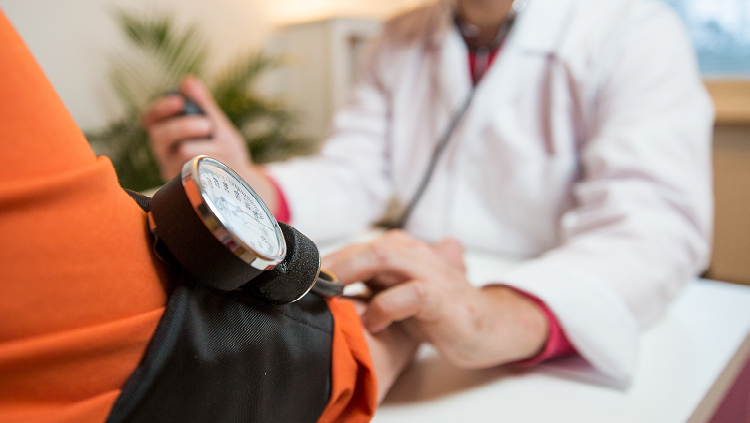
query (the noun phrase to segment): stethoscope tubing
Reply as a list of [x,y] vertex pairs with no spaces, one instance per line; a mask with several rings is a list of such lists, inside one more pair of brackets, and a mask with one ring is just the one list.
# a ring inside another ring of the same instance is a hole
[[[482,56],[482,68],[480,72],[476,72],[479,76],[463,103],[454,113],[451,118],[447,127],[443,133],[434,149],[427,167],[420,183],[417,189],[411,198],[400,217],[388,228],[395,229],[399,229],[404,228],[417,205],[423,196],[433,176],[439,160],[471,105],[479,86],[481,82],[481,76],[483,76],[488,66],[488,58],[489,52],[500,47],[509,34],[515,22],[517,15],[517,11],[512,11],[510,15],[499,29],[495,39],[490,47],[480,49],[477,53]],[[461,26],[460,22],[457,21],[457,25]]]

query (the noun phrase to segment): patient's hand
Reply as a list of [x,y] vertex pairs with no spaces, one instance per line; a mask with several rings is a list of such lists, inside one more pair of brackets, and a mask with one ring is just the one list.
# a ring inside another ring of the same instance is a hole
[[[370,353],[378,384],[378,404],[382,401],[393,384],[412,360],[420,343],[406,334],[400,324],[394,324],[376,334],[372,333],[365,329],[364,334]],[[366,304],[358,300],[353,300],[360,314],[366,309]]]
[[541,309],[531,301],[507,287],[497,286],[478,288],[468,282],[460,255],[460,247],[451,241],[432,246],[414,239],[400,231],[392,231],[372,242],[348,247],[325,258],[325,267],[337,274],[344,283],[364,282],[378,292],[370,301],[362,316],[363,322],[371,332],[378,333],[400,321],[412,338],[432,343],[444,357],[456,365],[469,368],[483,368],[531,357],[541,349],[547,340],[548,323]]

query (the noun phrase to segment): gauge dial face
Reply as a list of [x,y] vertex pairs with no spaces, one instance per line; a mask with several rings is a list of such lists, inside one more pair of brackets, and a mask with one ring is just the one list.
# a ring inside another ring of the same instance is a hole
[[242,181],[238,177],[224,169],[211,159],[203,159],[198,164],[198,173],[203,193],[203,197],[221,223],[250,248],[262,255],[268,257],[279,256],[283,254],[282,240],[279,229],[274,217],[254,192]]

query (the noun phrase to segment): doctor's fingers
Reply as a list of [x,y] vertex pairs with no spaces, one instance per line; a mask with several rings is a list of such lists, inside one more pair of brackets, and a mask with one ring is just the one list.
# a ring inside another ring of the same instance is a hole
[[[399,236],[387,235],[372,242],[348,247],[325,258],[324,266],[335,273],[346,284],[357,282],[364,282],[378,286],[389,286],[401,283],[410,279],[419,279],[428,280],[443,277],[445,272],[449,270],[444,259],[437,254],[430,246],[422,242]],[[455,269],[450,268],[454,273]]]
[[439,292],[421,281],[416,280],[389,288],[378,294],[371,300],[362,316],[363,325],[372,333],[376,333],[399,321],[414,317],[424,321],[438,319],[441,308],[439,298]]
[[194,157],[200,154],[204,154],[212,156],[216,148],[212,139],[192,139],[176,142],[164,157],[158,158],[161,174],[164,181],[168,181],[180,173],[184,164]]
[[384,268],[377,258],[377,253],[373,252],[371,243],[363,243],[348,246],[322,258],[321,266],[336,274],[341,282],[345,284],[349,284],[363,281],[374,282],[376,278],[380,280],[378,283],[384,286],[388,286],[405,281],[409,278],[404,272],[394,271]]
[[149,137],[153,151],[159,157],[165,157],[174,152],[183,140],[209,138],[213,129],[213,125],[211,121],[205,117],[196,115],[190,115],[173,118],[153,125],[148,128]]
[[[186,76],[180,83],[179,91],[185,96],[189,98],[193,101],[205,112],[207,117],[220,124],[231,124],[225,114],[218,105],[210,92],[198,78],[191,76]],[[178,116],[184,111],[185,105],[185,101],[182,95],[171,94],[160,97],[153,101],[145,112],[141,115],[141,125],[147,129],[153,125],[170,118]]]
[[211,93],[201,80],[193,76],[187,76],[182,79],[179,85],[180,92],[182,93],[198,104],[206,113],[210,118],[214,119],[218,122],[229,122],[228,119],[220,107],[219,107]]
[[180,147],[186,140],[205,139],[211,135],[212,127],[211,122],[207,119],[201,116],[183,116],[159,123],[151,126],[148,131],[150,144],[159,166],[162,167],[171,165]]
[[185,140],[178,144],[178,147],[175,153],[178,160],[183,162],[183,164],[197,155],[207,155],[216,159],[226,164],[227,161],[224,156],[225,152],[223,146],[214,139],[192,139],[190,140]]
[[185,104],[183,98],[178,95],[165,95],[154,100],[147,109],[141,116],[140,122],[143,127],[147,129],[151,126],[172,117],[176,117],[183,112]]
[[461,272],[466,273],[466,268],[464,260],[464,256],[465,250],[462,243],[456,239],[452,238],[447,238],[432,244],[431,246],[439,256],[443,257],[449,264],[453,266]]

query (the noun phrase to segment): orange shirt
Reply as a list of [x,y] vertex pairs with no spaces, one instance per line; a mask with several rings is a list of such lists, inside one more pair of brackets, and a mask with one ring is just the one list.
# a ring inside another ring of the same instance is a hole
[[[145,214],[120,187],[109,159],[96,157],[42,72],[4,15],[0,12],[0,159],[0,297],[0,422],[23,421],[56,422],[103,422],[128,377],[138,364],[165,308],[170,280],[151,252]],[[376,392],[374,375],[359,321],[351,305],[341,300],[330,303],[334,321],[332,397],[320,421],[367,421],[374,411]]]

